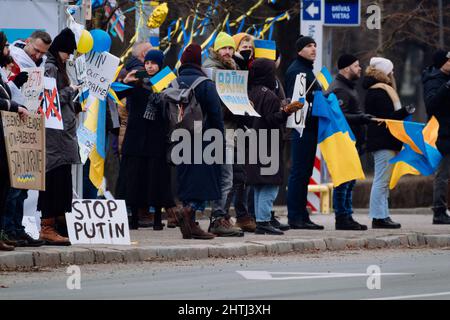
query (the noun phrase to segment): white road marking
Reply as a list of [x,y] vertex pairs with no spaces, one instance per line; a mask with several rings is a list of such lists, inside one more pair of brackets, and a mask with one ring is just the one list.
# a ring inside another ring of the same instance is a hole
[[[294,280],[317,279],[344,278],[355,277],[382,276],[392,276],[415,275],[411,273],[331,273],[327,272],[323,273],[311,272],[279,272],[257,271],[235,271],[243,277],[248,280]],[[291,275],[293,276],[277,277],[273,277],[273,275]]]
[[366,300],[398,300],[405,299],[424,298],[428,297],[445,296],[450,295],[450,292],[443,292],[439,293],[421,294],[417,295],[401,296],[387,297],[379,298],[367,299],[363,299]]

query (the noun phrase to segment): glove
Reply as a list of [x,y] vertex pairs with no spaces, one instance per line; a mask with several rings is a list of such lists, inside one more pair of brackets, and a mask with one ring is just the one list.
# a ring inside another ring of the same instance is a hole
[[23,85],[25,83],[28,81],[28,72],[21,71],[18,75],[17,75],[13,81],[16,86],[20,89]]
[[287,105],[283,108],[283,111],[287,113],[287,114],[291,114],[303,108],[304,104],[298,101],[295,101]]
[[366,114],[365,113],[361,114],[361,115],[360,119],[363,124],[367,124],[371,123],[373,118],[376,118],[372,115],[370,114]]
[[412,104],[410,105],[405,106],[405,108],[408,113],[408,114],[412,114],[414,113],[416,109],[414,105]]

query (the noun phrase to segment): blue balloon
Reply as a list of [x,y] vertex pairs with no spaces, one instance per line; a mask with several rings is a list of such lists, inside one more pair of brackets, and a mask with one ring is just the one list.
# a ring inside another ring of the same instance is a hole
[[112,42],[111,38],[107,32],[103,30],[99,29],[95,29],[90,31],[94,41],[93,48],[92,50],[96,52],[102,52],[107,51],[108,53],[111,47],[111,42]]

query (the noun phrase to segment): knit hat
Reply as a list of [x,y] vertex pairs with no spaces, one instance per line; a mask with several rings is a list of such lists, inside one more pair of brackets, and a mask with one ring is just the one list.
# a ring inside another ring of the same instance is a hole
[[162,51],[158,50],[149,50],[145,56],[144,61],[152,61],[157,64],[158,64],[160,71],[162,68],[164,59],[164,55]]
[[74,33],[69,28],[65,28],[56,36],[50,46],[49,51],[55,55],[59,52],[63,52],[69,54],[73,54],[73,53],[77,47]]
[[344,54],[339,57],[337,64],[339,70],[343,69],[350,66],[351,65],[355,62],[358,61],[358,58],[352,55],[348,54]]
[[240,43],[242,42],[243,38],[248,37],[252,38],[251,37],[249,34],[245,33],[239,33],[237,34],[232,36],[233,40],[234,40],[236,49],[239,48]]
[[438,50],[433,56],[433,64],[435,68],[440,69],[450,58],[450,52],[449,52],[442,50]]
[[202,51],[201,46],[195,43],[191,43],[190,45],[186,47],[181,57],[180,61],[182,65],[185,64],[194,64],[200,66],[201,66],[202,61],[201,60],[201,55]]
[[303,48],[312,43],[316,44],[315,40],[313,38],[306,36],[301,35],[296,42],[296,46],[297,52],[301,51]]
[[388,59],[380,57],[372,57],[370,61],[370,66],[378,70],[382,71],[385,75],[389,75],[393,70],[394,66],[392,62]]
[[215,41],[214,44],[214,51],[217,51],[225,47],[231,47],[235,50],[236,50],[236,46],[235,42],[231,36],[224,32],[220,32],[217,36]]

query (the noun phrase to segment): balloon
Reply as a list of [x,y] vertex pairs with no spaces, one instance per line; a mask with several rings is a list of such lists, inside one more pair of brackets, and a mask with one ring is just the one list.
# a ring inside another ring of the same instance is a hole
[[103,30],[99,29],[95,29],[90,31],[91,34],[94,40],[93,48],[92,50],[96,52],[98,52],[109,51],[111,46],[111,38],[108,33]]
[[155,8],[152,13],[149,17],[147,23],[147,27],[151,29],[157,28],[161,26],[165,20],[167,16],[169,10],[167,4],[168,3],[162,3]]
[[80,53],[84,54],[92,50],[94,43],[93,37],[91,35],[88,31],[83,29],[77,46],[77,51]]

